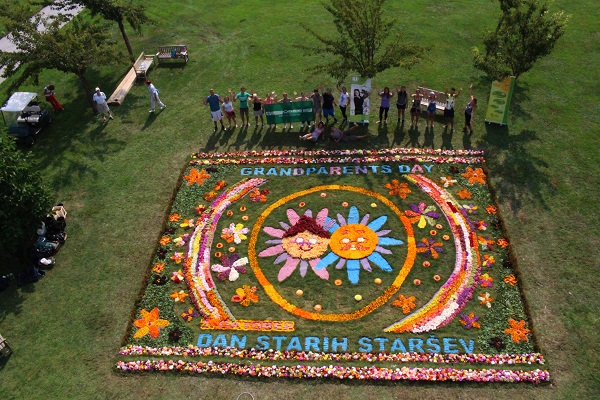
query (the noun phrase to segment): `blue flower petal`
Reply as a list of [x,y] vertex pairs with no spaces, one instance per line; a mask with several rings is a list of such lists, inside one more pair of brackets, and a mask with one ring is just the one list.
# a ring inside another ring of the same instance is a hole
[[329,254],[319,261],[319,262],[314,268],[315,272],[316,271],[327,268],[329,265],[336,261],[339,257],[335,253],[331,252]]
[[376,232],[378,230],[384,225],[387,220],[387,216],[380,216],[367,225],[369,228]]
[[359,212],[357,208],[358,207],[352,206],[349,211],[348,220],[348,224],[358,224],[360,219]]
[[358,260],[352,259],[347,261],[346,268],[347,266],[347,272],[349,281],[353,284],[357,284],[359,280],[360,264]]
[[392,267],[391,266],[379,253],[375,252],[374,252],[368,257],[368,260],[374,263],[381,269],[388,272],[392,271]]
[[386,246],[395,245],[399,245],[405,243],[401,240],[389,237],[380,237],[378,243],[378,245],[382,246],[388,245]]

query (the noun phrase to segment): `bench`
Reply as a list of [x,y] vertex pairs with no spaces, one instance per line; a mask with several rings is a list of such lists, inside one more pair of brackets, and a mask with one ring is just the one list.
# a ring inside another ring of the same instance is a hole
[[132,67],[112,94],[108,100],[107,103],[112,106],[120,106],[124,100],[126,96],[132,87],[137,78],[136,70]]
[[154,60],[154,56],[148,56],[143,51],[135,62],[133,66],[136,73],[136,79],[142,79],[147,80],[147,72],[152,66]]
[[156,54],[157,60],[157,64],[159,64],[161,60],[183,60],[187,63],[189,59],[188,53],[186,45],[169,45],[167,46],[160,46],[158,51]]
[[437,98],[436,101],[436,109],[443,111],[446,106],[446,96],[445,92],[441,92],[436,90],[422,87],[417,87],[424,95],[423,99],[421,102],[421,106],[423,110],[426,110],[428,105],[428,97],[430,92],[434,92]]

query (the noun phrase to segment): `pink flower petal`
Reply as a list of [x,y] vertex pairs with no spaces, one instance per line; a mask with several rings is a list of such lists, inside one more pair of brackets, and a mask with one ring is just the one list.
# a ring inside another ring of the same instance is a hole
[[283,230],[271,227],[266,227],[262,230],[273,237],[282,238],[285,233],[285,231]]
[[323,208],[317,215],[316,220],[318,225],[323,226],[327,218],[328,214],[328,210],[327,208]]
[[327,269],[326,268],[316,271],[314,269],[319,262],[321,258],[315,258],[317,259],[313,259],[309,260],[309,264],[310,264],[314,272],[321,278],[327,280],[329,279],[329,273]]
[[278,274],[278,281],[281,282],[290,276],[294,271],[298,265],[300,261],[299,259],[293,258],[289,258],[284,265],[280,270]]
[[279,244],[280,245],[272,246],[262,251],[257,255],[260,257],[267,257],[274,256],[280,254],[284,252],[283,245]]
[[300,218],[300,216],[292,209],[288,209],[287,211],[287,215],[291,225],[293,225],[292,226],[296,224]]

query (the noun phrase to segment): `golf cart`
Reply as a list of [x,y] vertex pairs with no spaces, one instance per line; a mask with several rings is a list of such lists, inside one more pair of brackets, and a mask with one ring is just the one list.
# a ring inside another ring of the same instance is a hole
[[8,133],[27,145],[31,146],[35,143],[35,138],[40,132],[45,127],[51,122],[51,117],[48,111],[41,108],[36,100],[38,94],[30,92],[15,92],[0,109],[5,126],[8,124]]

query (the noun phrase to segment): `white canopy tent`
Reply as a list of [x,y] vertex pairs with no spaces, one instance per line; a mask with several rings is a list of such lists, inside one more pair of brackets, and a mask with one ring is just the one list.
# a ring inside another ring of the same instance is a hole
[[0,109],[4,123],[6,124],[6,121],[4,117],[4,112],[20,112],[33,100],[37,97],[37,93],[31,92],[17,92],[13,94],[7,101]]

